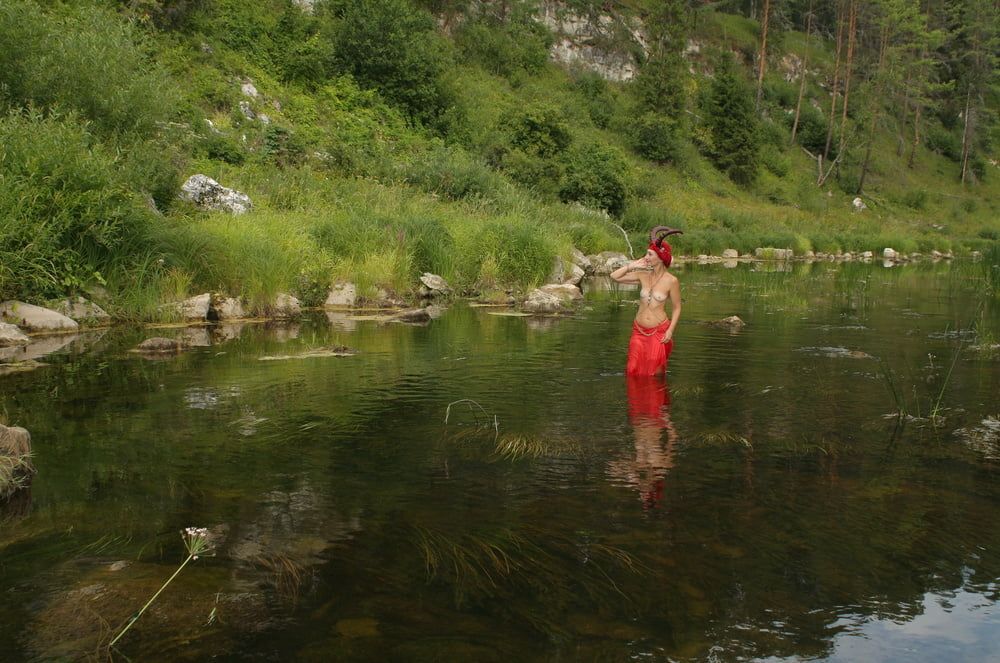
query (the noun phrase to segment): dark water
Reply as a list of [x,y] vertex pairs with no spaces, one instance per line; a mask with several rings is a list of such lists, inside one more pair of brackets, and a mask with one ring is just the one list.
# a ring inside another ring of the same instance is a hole
[[[144,360],[126,352],[145,337],[177,331],[117,330],[76,339],[32,372],[0,376],[0,415],[33,431],[37,477],[0,515],[0,658],[13,661],[94,656],[186,557],[178,531],[190,525],[211,528],[218,554],[191,562],[118,645],[133,660],[514,660],[788,660],[883,661],[996,660],[1000,655],[1000,421],[1000,360],[968,348],[1000,330],[1000,305],[983,295],[974,264],[903,267],[816,264],[788,273],[690,266],[680,272],[685,301],[667,383],[627,382],[621,372],[634,305],[631,294],[592,293],[580,315],[565,320],[503,317],[459,303],[426,327],[315,315],[296,325],[256,325],[191,333],[209,344],[168,360]],[[280,358],[336,344],[359,350],[351,357]],[[748,322],[738,333],[705,324],[733,313]],[[903,405],[910,418],[886,417]]]

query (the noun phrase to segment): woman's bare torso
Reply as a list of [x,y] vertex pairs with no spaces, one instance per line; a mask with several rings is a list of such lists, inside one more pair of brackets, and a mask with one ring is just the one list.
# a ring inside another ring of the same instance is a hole
[[656,327],[669,319],[666,309],[666,304],[670,297],[670,291],[677,278],[668,272],[663,272],[658,276],[653,273],[639,275],[640,284],[639,305],[635,320],[640,326],[648,328]]

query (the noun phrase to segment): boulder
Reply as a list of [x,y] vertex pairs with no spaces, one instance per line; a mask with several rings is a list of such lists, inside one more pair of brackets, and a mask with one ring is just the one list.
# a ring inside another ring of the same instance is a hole
[[272,310],[274,317],[285,318],[297,317],[301,314],[302,310],[300,301],[295,297],[286,293],[278,293]]
[[887,247],[883,249],[882,255],[883,259],[888,260],[895,260],[899,255],[894,249]]
[[536,289],[529,293],[527,300],[523,304],[523,310],[533,313],[551,313],[559,311],[563,309],[563,300],[557,295],[538,289]]
[[791,260],[794,254],[792,249],[784,249],[769,247],[757,247],[754,252],[754,257],[763,260]]
[[622,253],[606,251],[594,256],[588,256],[593,266],[593,273],[599,275],[606,275],[627,264],[631,261]]
[[714,326],[720,327],[732,330],[740,329],[744,327],[746,323],[740,318],[734,315],[710,323]]
[[79,324],[67,316],[52,310],[18,301],[9,300],[0,304],[0,321],[10,323],[30,332],[52,332],[75,331],[79,329]]
[[739,254],[737,250],[733,249],[725,249],[722,253],[722,258],[727,259],[734,259],[738,258]]
[[29,337],[22,332],[16,325],[0,322],[0,347],[27,345],[30,341]]
[[417,308],[415,309],[410,309],[399,312],[390,317],[391,321],[411,323],[423,323],[431,321],[431,313],[425,308]]
[[232,189],[223,186],[208,176],[201,174],[194,174],[182,186],[180,195],[182,199],[188,200],[202,208],[229,212],[235,215],[243,214],[252,208],[252,202],[247,195]]
[[252,109],[250,103],[244,100],[240,100],[238,104],[239,109],[243,116],[248,120],[252,121],[256,119],[256,115]]
[[325,306],[332,307],[352,307],[356,305],[357,301],[357,289],[354,283],[337,283],[332,286],[324,303]]
[[208,319],[211,303],[211,295],[208,293],[204,293],[180,302],[174,302],[160,307],[178,315],[186,321],[204,321]]
[[580,288],[573,284],[565,283],[563,284],[549,284],[542,286],[539,290],[548,294],[554,295],[564,302],[568,303],[584,299]]
[[246,317],[245,311],[239,298],[232,298],[216,295],[211,298],[211,304],[208,316],[211,319],[221,321],[242,319]]
[[162,337],[154,337],[144,341],[131,351],[143,354],[159,354],[178,353],[187,347],[183,341],[175,339],[170,339]]
[[253,84],[251,80],[247,79],[241,86],[241,91],[243,95],[254,99],[258,98],[259,94],[257,90]]
[[591,273],[593,270],[593,265],[590,259],[577,249],[574,247],[571,251],[571,260],[573,264],[581,268],[585,274]]
[[852,205],[855,212],[859,212],[863,211],[867,209],[866,205],[860,197],[855,197],[852,202]]
[[423,273],[420,278],[421,285],[420,292],[422,296],[429,297],[446,296],[452,294],[452,289],[446,281],[440,276],[430,273]]
[[111,317],[102,307],[79,296],[75,298],[66,298],[52,302],[52,309],[80,323],[88,323],[101,324],[110,322]]
[[576,286],[581,282],[585,275],[585,270],[581,267],[573,262],[568,263],[557,255],[554,259],[553,268],[547,280],[550,284],[570,284]]
[[871,261],[874,257],[874,253],[871,251],[865,251],[861,254],[861,258],[866,261]]

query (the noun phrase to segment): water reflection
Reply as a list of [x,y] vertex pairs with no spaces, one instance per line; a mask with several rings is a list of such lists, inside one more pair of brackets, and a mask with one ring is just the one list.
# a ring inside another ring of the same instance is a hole
[[660,376],[627,376],[628,417],[632,427],[634,442],[634,457],[612,461],[609,465],[609,475],[633,487],[638,491],[644,509],[656,508],[663,496],[666,475],[674,466],[675,449],[678,436],[670,415],[670,391],[668,383]]

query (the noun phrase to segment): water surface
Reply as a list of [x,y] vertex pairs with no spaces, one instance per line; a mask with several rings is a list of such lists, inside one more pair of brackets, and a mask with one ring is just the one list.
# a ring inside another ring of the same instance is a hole
[[[144,338],[176,330],[113,330],[69,340],[34,371],[0,376],[0,414],[33,432],[37,477],[0,515],[0,650],[9,661],[91,656],[185,558],[178,530],[188,526],[209,527],[217,544],[217,556],[193,561],[119,644],[132,660],[228,658],[238,660],[770,660],[898,661],[981,660],[1000,657],[1000,529],[995,526],[1000,497],[1000,361],[968,348],[1000,327],[1000,306],[982,295],[972,264],[896,267],[817,264],[782,273],[748,265],[681,269],[685,308],[667,381],[627,381],[622,373],[634,294],[594,290],[579,315],[567,318],[518,318],[458,303],[426,327],[314,314],[294,325],[259,324],[184,332],[201,344],[179,357],[149,361],[126,352]],[[344,345],[356,355],[297,358],[302,353]],[[735,313],[748,323],[738,332],[708,324]]]

